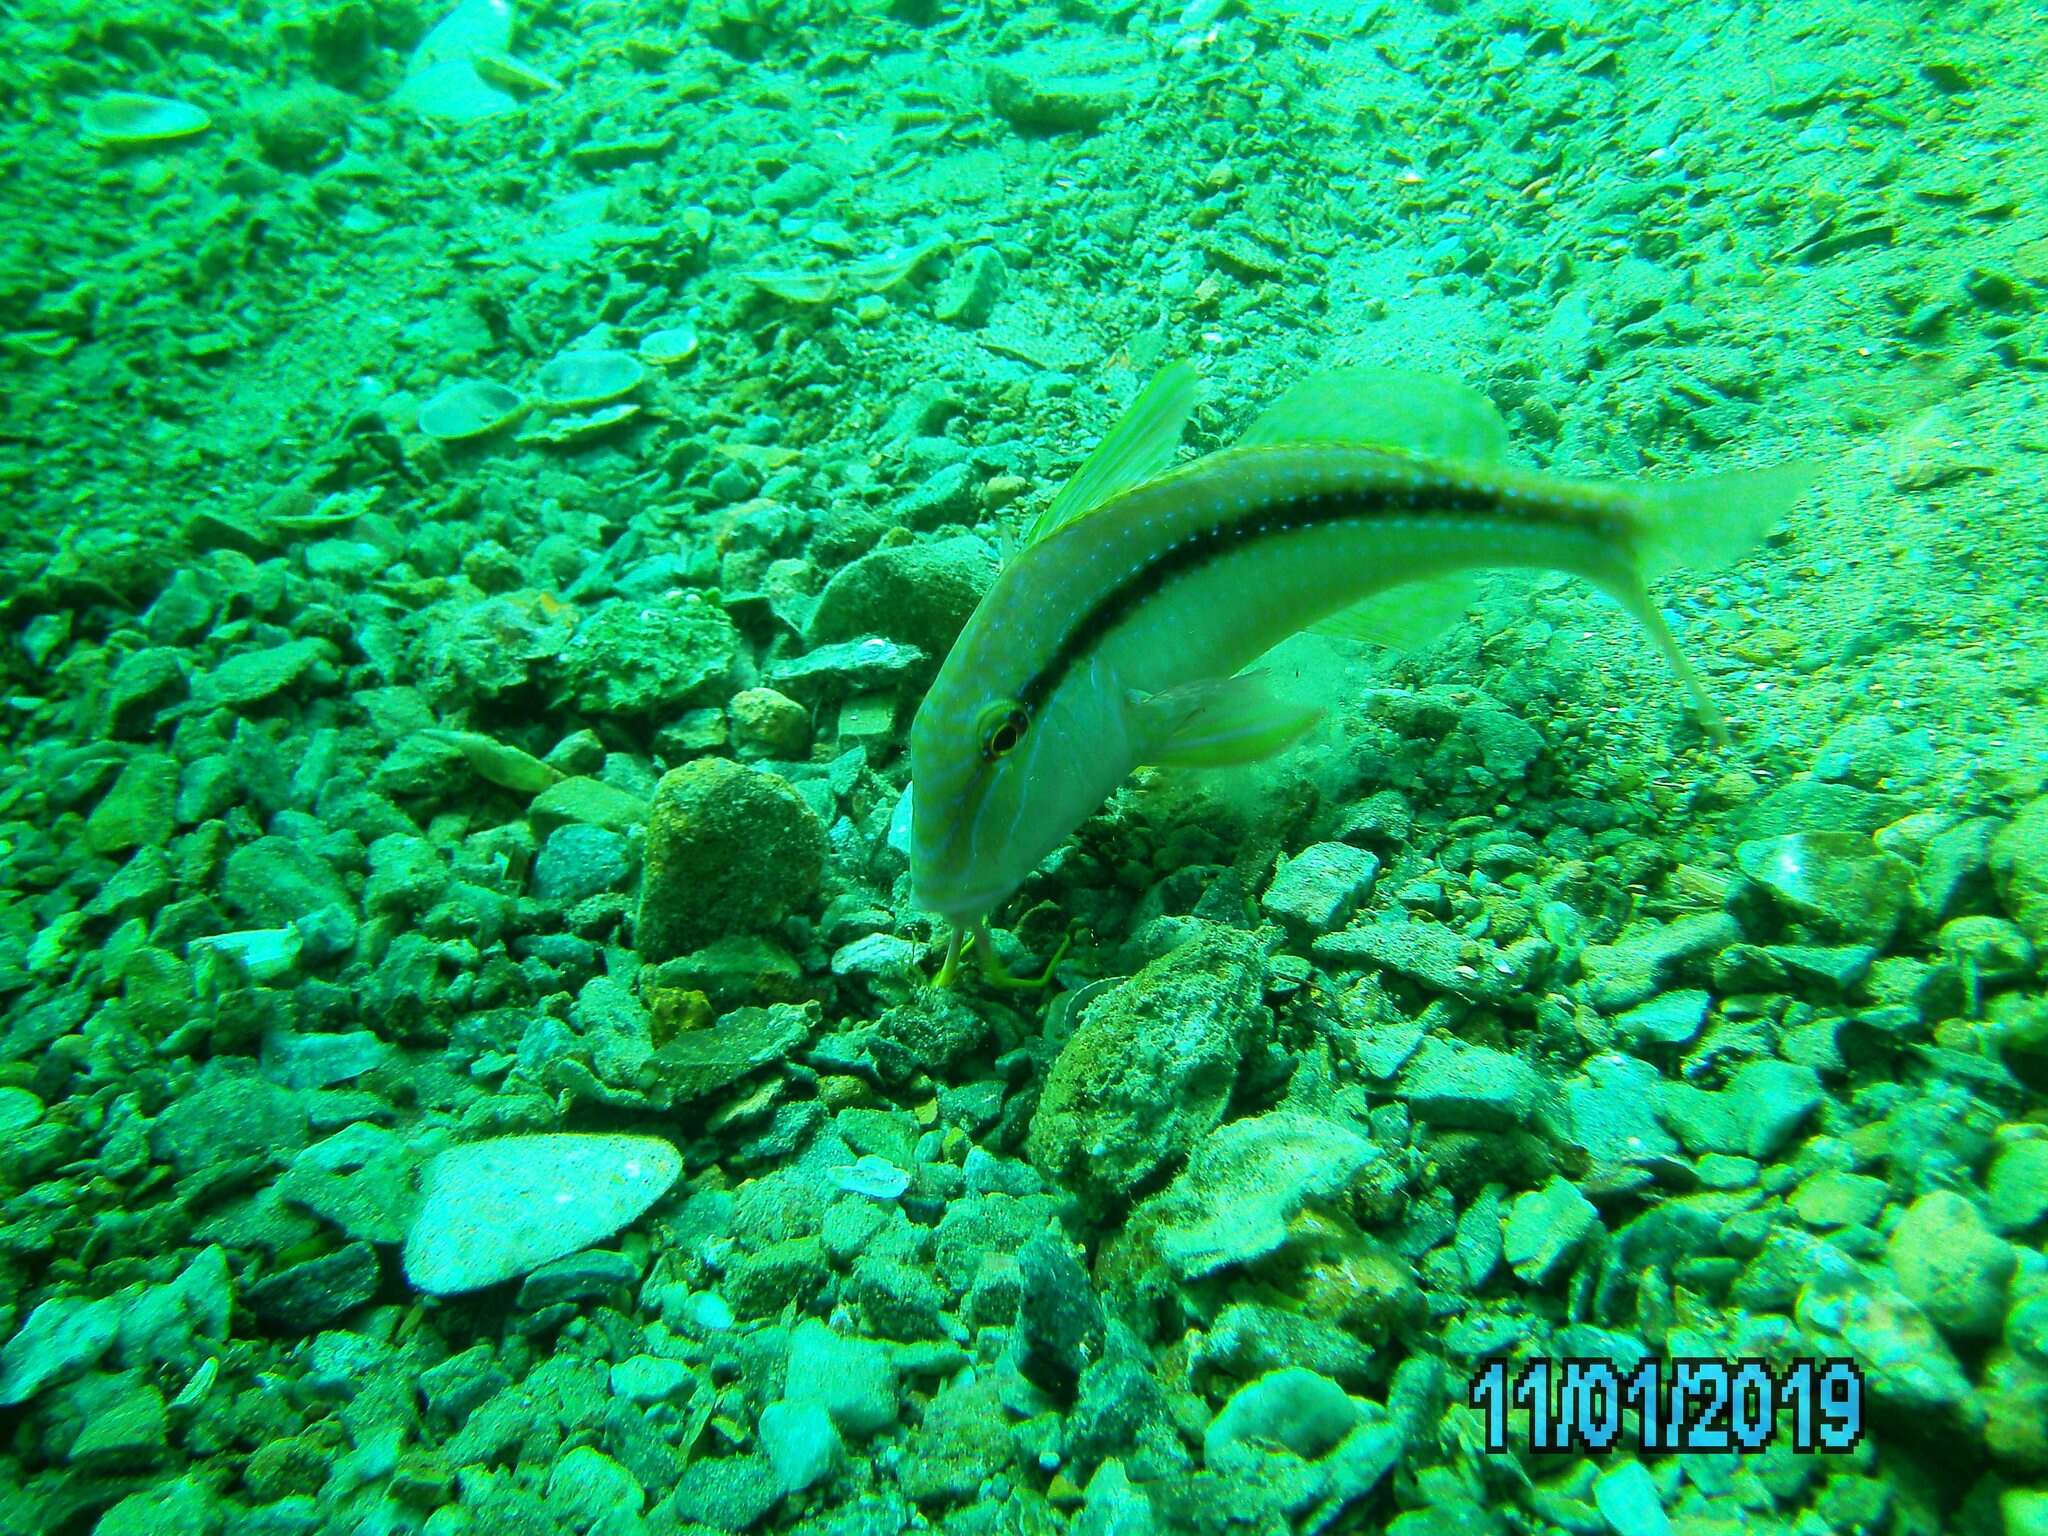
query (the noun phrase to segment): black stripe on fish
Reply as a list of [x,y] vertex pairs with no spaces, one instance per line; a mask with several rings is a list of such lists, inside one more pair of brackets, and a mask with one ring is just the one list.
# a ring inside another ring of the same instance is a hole
[[[1258,505],[1231,519],[1201,530],[1147,561],[1102,595],[1071,626],[1043,667],[1027,681],[1015,698],[1028,714],[1035,715],[1057,690],[1066,675],[1106,637],[1172,581],[1259,541],[1339,522],[1423,513],[1485,516],[1536,510],[1526,498],[1515,496],[1507,487],[1473,480],[1405,478],[1362,486],[1321,490]],[[1554,514],[1568,512],[1563,504],[1546,502],[1543,509]]]

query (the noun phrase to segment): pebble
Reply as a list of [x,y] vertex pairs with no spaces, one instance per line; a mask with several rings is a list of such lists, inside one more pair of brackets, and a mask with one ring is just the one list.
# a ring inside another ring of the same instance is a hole
[[887,1345],[879,1341],[843,1335],[813,1316],[799,1323],[791,1336],[784,1401],[794,1405],[811,1405],[822,1409],[839,1431],[864,1440],[894,1425],[900,1411],[897,1374]]
[[1339,841],[1314,844],[1284,862],[1260,901],[1261,909],[1299,935],[1313,935],[1341,928],[1360,904],[1369,898],[1380,860],[1369,851]]
[[829,1413],[819,1403],[783,1401],[768,1405],[759,1416],[758,1431],[762,1447],[782,1486],[789,1492],[800,1492],[829,1477],[843,1455],[843,1446]]
[[1530,1122],[1546,1095],[1545,1083],[1522,1057],[1488,1047],[1459,1044],[1434,1036],[1426,1040],[1402,1073],[1397,1090],[1418,1120],[1437,1127],[1501,1132]]
[[646,1405],[686,1397],[694,1379],[688,1367],[681,1361],[647,1354],[632,1355],[611,1367],[609,1379],[612,1390],[615,1394],[637,1404]]
[[2017,1263],[2012,1247],[1989,1230],[1975,1204],[1956,1192],[1932,1191],[1913,1202],[1891,1234],[1886,1250],[1901,1291],[1947,1333],[1962,1339],[1994,1336],[2002,1325],[2009,1302],[2008,1287]]
[[1593,1483],[1594,1505],[1615,1536],[1670,1536],[1674,1526],[1665,1511],[1653,1477],[1641,1462],[1629,1461],[1603,1472]]
[[56,1297],[40,1303],[0,1352],[0,1407],[10,1407],[28,1401],[49,1386],[69,1379],[92,1367],[113,1344],[120,1326],[120,1303],[113,1298]]
[[568,908],[590,897],[621,889],[630,879],[632,865],[627,838],[610,828],[584,823],[565,823],[551,831],[536,857],[532,872],[532,890],[537,899]]
[[669,1142],[652,1136],[552,1134],[497,1138],[460,1145],[438,1155],[423,1173],[424,1202],[406,1238],[403,1259],[406,1276],[415,1288],[432,1294],[455,1294],[497,1284],[606,1238],[637,1218],[675,1183],[681,1172],[681,1157]]
[[1993,1226],[2003,1233],[2018,1233],[2048,1217],[2048,1137],[2037,1136],[2009,1141],[1994,1157],[1987,1176],[1987,1213]]
[[1861,833],[1802,832],[1741,843],[1736,850],[1736,860],[1743,873],[1768,889],[1789,912],[1814,924],[1824,940],[1881,946],[1889,939],[1909,907],[1914,871],[1904,860],[1880,850]]
[[1503,1253],[1515,1275],[1526,1284],[1544,1286],[1572,1258],[1600,1223],[1597,1210],[1569,1180],[1554,1175],[1542,1188],[1517,1196],[1510,1209],[1503,1235]]
[[567,1520],[576,1530],[594,1529],[601,1521],[618,1522],[620,1510],[636,1516],[645,1505],[646,1493],[638,1481],[619,1462],[588,1445],[572,1448],[555,1463],[545,1488],[549,1509]]

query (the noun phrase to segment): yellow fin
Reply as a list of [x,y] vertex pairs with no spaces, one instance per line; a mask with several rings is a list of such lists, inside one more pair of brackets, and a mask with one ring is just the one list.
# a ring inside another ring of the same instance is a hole
[[1310,633],[1403,649],[1412,649],[1459,624],[1477,596],[1476,584],[1467,574],[1461,574],[1415,581],[1377,593],[1310,626]]
[[1198,392],[1199,377],[1191,363],[1181,360],[1161,369],[1141,391],[1114,426],[1030,527],[1022,546],[1028,548],[1134,486],[1160,473],[1171,464]]
[[1324,715],[1322,706],[1283,699],[1272,692],[1262,671],[1225,678],[1199,680],[1149,695],[1131,695],[1132,733],[1141,763],[1161,767],[1225,767],[1253,763],[1276,755],[1311,729]]
[[1462,384],[1438,376],[1393,369],[1353,367],[1318,373],[1290,387],[1253,424],[1239,441],[1243,445],[1307,442],[1338,442],[1377,446],[1425,457],[1485,463],[1501,461],[1507,451],[1507,427],[1490,399]]
[[1812,460],[1795,460],[1767,468],[1739,470],[1671,484],[1633,487],[1641,499],[1638,555],[1642,577],[1650,579],[1676,568],[1704,572],[1723,567],[1741,557],[1776,522],[1792,508],[1820,475],[1821,466]]

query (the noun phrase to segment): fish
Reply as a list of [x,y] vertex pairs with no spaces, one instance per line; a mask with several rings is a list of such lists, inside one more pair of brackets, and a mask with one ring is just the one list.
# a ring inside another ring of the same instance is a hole
[[1577,575],[1621,604],[1663,655],[1712,740],[1728,743],[1729,726],[1650,596],[1650,582],[1674,568],[1709,571],[1737,560],[1806,493],[1819,471],[1808,458],[1673,482],[1616,483],[1566,478],[1509,463],[1507,425],[1489,399],[1455,380],[1388,367],[1333,367],[1287,389],[1232,445],[1180,464],[1173,463],[1198,391],[1198,373],[1183,360],[1161,370],[1033,523],[961,631],[919,707],[909,733],[911,900],[951,926],[938,984],[956,980],[965,941],[995,984],[1045,984],[1059,957],[1032,983],[1007,974],[991,946],[987,919],[1137,767],[1231,767],[1275,756],[1316,726],[1324,706],[1281,696],[1251,663],[1281,640],[1309,628],[1358,640],[1414,645],[1463,615],[1477,569],[1542,568]]

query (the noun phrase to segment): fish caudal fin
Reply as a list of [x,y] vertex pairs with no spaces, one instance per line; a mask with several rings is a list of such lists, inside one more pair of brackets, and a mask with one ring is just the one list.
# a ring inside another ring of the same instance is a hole
[[1795,460],[1766,468],[1738,470],[1673,484],[1639,486],[1641,524],[1637,549],[1642,577],[1649,580],[1676,568],[1707,572],[1731,564],[1747,552],[1773,524],[1786,515],[1820,474],[1821,465],[1812,460]]
[[1667,485],[1640,487],[1635,578],[1614,592],[1651,638],[1691,698],[1704,730],[1721,746],[1733,742],[1728,723],[1706,687],[1705,681],[1683,652],[1646,587],[1649,580],[1673,570],[1710,571],[1739,560],[1793,506],[1818,477],[1821,466],[1812,460],[1796,460],[1767,468],[1740,470]]

